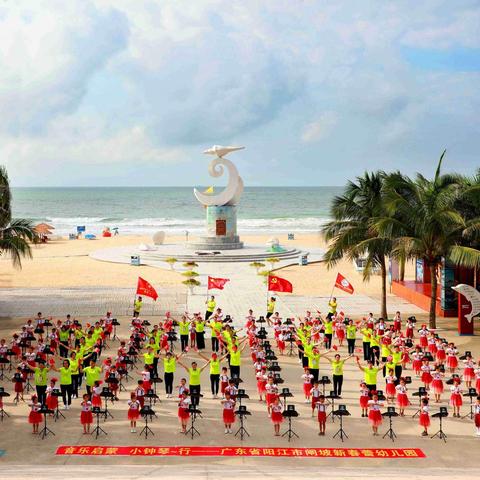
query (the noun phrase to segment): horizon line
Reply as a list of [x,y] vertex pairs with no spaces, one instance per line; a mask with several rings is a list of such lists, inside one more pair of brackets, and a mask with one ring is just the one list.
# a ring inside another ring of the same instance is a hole
[[[89,186],[85,185],[51,186],[33,186],[21,185],[9,186],[12,188],[49,188],[53,189],[64,188],[127,188],[131,189],[146,188],[188,188],[205,187],[208,185],[200,185],[176,185],[172,186],[166,185],[138,185],[134,186],[130,185],[95,185]],[[251,185],[249,186],[245,186],[245,188],[341,188],[345,185]],[[224,186],[220,186],[217,188],[224,188]]]

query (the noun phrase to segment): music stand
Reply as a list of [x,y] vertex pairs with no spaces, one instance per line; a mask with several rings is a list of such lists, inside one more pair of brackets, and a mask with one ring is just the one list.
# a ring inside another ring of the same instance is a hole
[[116,327],[120,325],[120,321],[119,323],[117,319],[112,319],[113,330],[113,334],[112,341],[116,340],[119,341],[121,341],[120,340],[116,333]]
[[[263,316],[259,316],[258,320],[255,322],[262,324],[266,322],[265,317]],[[262,328],[261,326],[261,330],[263,328],[265,330],[263,326]]]
[[155,413],[149,405],[145,405],[142,409],[141,407],[140,413],[143,417],[145,422],[145,426],[143,428],[140,433],[140,437],[141,436],[145,433],[145,438],[147,438],[149,434],[154,435],[153,431],[152,430],[148,425],[149,418],[150,416],[150,422],[155,414],[156,415]]
[[247,412],[247,407],[244,405],[239,405],[239,409],[234,413],[239,417],[240,421],[240,427],[236,433],[235,434],[236,437],[239,433],[241,441],[243,441],[245,435],[250,436],[248,432],[244,426],[244,420],[247,415],[251,415],[251,414],[248,410]]
[[348,439],[348,435],[345,432],[343,428],[343,417],[346,416],[350,416],[350,413],[346,410],[346,405],[341,404],[338,406],[338,410],[334,411],[333,412],[333,416],[338,416],[340,420],[340,427],[338,431],[334,434],[333,438],[337,437],[337,435],[339,436],[342,442],[344,442],[344,437]]
[[270,365],[267,369],[268,371],[275,372],[279,372],[282,370],[277,361],[272,361]]
[[38,412],[38,413],[43,414],[44,418],[44,427],[39,431],[40,438],[44,439],[48,434],[51,434],[55,436],[55,434],[52,430],[47,427],[47,415],[54,414],[54,410],[49,409],[45,406],[43,404]]
[[4,373],[5,365],[10,363],[8,359],[5,357],[0,357],[0,381],[3,381],[4,379]]
[[422,398],[427,394],[426,388],[421,386],[421,387],[418,388],[418,391],[413,393],[412,396],[418,396],[419,398],[419,407],[417,411],[412,415],[412,418],[414,418],[421,413],[422,402]]
[[[156,404],[157,398],[159,402],[159,396],[155,393],[153,389],[149,389],[144,395],[144,398],[148,398],[149,400],[149,406],[152,407],[152,403],[155,404]],[[154,414],[156,417],[155,413]]]
[[128,374],[127,369],[122,368],[118,368],[117,371],[120,376],[119,382],[118,383],[119,387],[119,391],[126,391],[126,389],[124,385],[123,386],[123,381],[124,375],[127,380],[128,380]]
[[269,349],[266,349],[265,352],[265,360],[270,361],[274,361],[278,359],[278,358],[275,354],[273,350]]
[[335,399],[339,399],[340,397],[334,392],[336,391],[330,391],[330,393],[324,397],[330,399],[332,403],[332,407],[331,412],[327,415],[327,419],[330,415],[332,419],[333,424],[334,422],[334,415],[333,413],[335,409],[335,404],[334,406]]
[[469,397],[470,399],[470,412],[461,417],[462,418],[468,418],[473,419],[475,415],[474,416],[473,405],[473,399],[477,397],[477,395],[476,388],[470,387],[467,393],[463,394],[464,397]]
[[239,377],[232,377],[231,379],[237,388],[240,383],[243,383],[243,380]]
[[57,404],[54,415],[54,419],[55,423],[61,416],[64,420],[66,418],[63,414],[59,409],[58,402],[59,397],[63,396],[62,395],[61,391],[57,388],[54,388],[52,391],[51,395],[55,397],[57,397]]
[[106,421],[108,417],[114,418],[113,416],[108,409],[108,399],[112,399],[114,398],[114,394],[110,391],[109,387],[103,387],[100,396],[105,398],[105,408],[102,413],[103,413],[104,417],[104,421]]
[[12,356],[15,356],[15,354],[12,349],[8,349],[6,353],[9,358],[9,369],[7,370],[11,371],[13,367],[12,366],[12,360],[11,362]]
[[444,382],[448,385],[453,385],[455,381],[455,379],[459,379],[460,378],[458,374],[452,374],[451,378],[445,381],[447,382]]
[[[153,384],[154,388],[154,393],[157,394],[157,383],[163,383],[163,381],[160,377],[156,376],[152,377],[151,376],[150,382]],[[157,397],[158,399],[158,396]]]
[[[4,410],[3,405],[3,400],[2,402],[2,406],[0,409],[0,420],[3,422],[4,417],[10,417],[10,415]],[[10,394],[4,391],[4,387],[0,387],[0,398],[10,397]]]
[[328,376],[322,376],[320,380],[318,382],[319,385],[322,385],[322,394],[325,395],[325,386],[331,384],[331,381]]
[[295,409],[295,405],[288,405],[286,411],[285,409],[282,413],[283,418],[288,418],[288,429],[282,435],[282,437],[287,436],[288,436],[288,441],[290,442],[292,437],[300,438],[299,437],[293,430],[292,427],[292,418],[297,417],[300,415],[298,413]]
[[395,407],[391,406],[387,406],[387,411],[382,414],[383,417],[388,417],[389,419],[389,428],[382,438],[385,438],[387,435],[394,443],[394,439],[398,437],[397,436],[393,430],[392,425],[392,418],[397,416],[400,415],[396,412]]
[[97,437],[102,433],[106,435],[108,434],[101,428],[99,423],[101,414],[102,415],[104,415],[104,413],[101,409],[101,408],[96,406],[92,408],[92,413],[95,414],[96,418],[96,426],[92,432],[91,431],[91,435],[95,434],[95,438],[99,438]]
[[280,385],[284,383],[284,381],[281,377],[279,373],[274,373],[273,378],[274,378],[274,382],[276,385]]
[[197,406],[190,403],[189,406],[189,410],[191,421],[191,425],[189,429],[185,432],[185,435],[188,435],[190,433],[192,439],[193,439],[195,434],[200,436],[200,432],[196,429],[195,424],[196,418],[197,420],[197,415],[201,415],[201,411],[195,407]]
[[441,439],[446,443],[446,441],[447,435],[443,432],[442,423],[442,419],[446,417],[448,417],[448,411],[446,407],[440,407],[440,411],[439,412],[432,415],[433,418],[439,418],[439,429],[435,434],[430,437],[431,438],[437,437]]
[[293,397],[293,395],[290,391],[289,388],[282,388],[282,392],[278,395],[283,398],[283,400],[285,408],[287,408],[287,398],[289,398]]
[[[110,385],[119,385],[119,381],[117,377],[115,375],[111,374],[107,377],[106,382],[109,386],[110,388]],[[115,400],[119,401],[119,398],[114,395],[112,391],[113,396],[110,399],[113,405]],[[105,401],[109,401],[107,397]]]
[[266,329],[262,326],[258,331],[255,337],[261,340],[265,340],[267,337],[267,333]]
[[385,394],[384,396],[383,390],[377,390],[376,392],[377,396],[380,401],[385,401],[386,399]]
[[22,373],[26,374],[26,380],[25,389],[26,393],[29,393],[31,389],[32,391],[33,389],[33,387],[30,382],[30,378],[29,375],[34,371],[27,367],[22,369]]

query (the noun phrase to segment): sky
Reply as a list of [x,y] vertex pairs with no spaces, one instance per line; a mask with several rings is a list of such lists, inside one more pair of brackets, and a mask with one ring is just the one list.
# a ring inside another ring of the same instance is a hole
[[222,184],[208,177],[209,158],[201,152],[213,144],[246,146],[246,150],[231,155],[246,185],[340,185],[367,170],[383,169],[432,175],[441,152],[446,148],[445,169],[471,175],[480,165],[480,0],[380,0],[376,1],[268,0],[5,0],[0,3],[0,164],[6,164],[13,186],[165,186]]

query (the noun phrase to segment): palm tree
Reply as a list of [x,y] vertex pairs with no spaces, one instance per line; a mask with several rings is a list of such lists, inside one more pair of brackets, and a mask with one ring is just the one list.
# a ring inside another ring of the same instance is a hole
[[381,316],[387,319],[386,288],[387,271],[386,258],[390,253],[392,246],[391,240],[380,236],[373,225],[374,220],[384,215],[383,198],[384,172],[365,173],[362,177],[357,177],[356,182],[348,182],[343,194],[334,198],[331,208],[331,215],[333,219],[324,226],[322,230],[326,240],[329,244],[325,257],[327,267],[332,269],[344,256],[352,261],[362,257],[367,258],[363,274],[364,280],[368,281],[374,270],[379,268],[381,273],[382,288],[381,305]]
[[38,241],[37,234],[31,221],[24,219],[12,219],[11,204],[11,195],[8,176],[5,166],[0,166],[0,255],[10,254],[14,268],[21,268],[21,259],[25,257],[32,258],[30,243]]
[[444,258],[455,265],[474,268],[480,266],[480,250],[468,245],[480,230],[480,218],[465,219],[456,207],[458,201],[465,196],[464,182],[461,176],[441,173],[441,167],[445,154],[445,150],[441,156],[433,179],[428,179],[418,173],[414,180],[397,172],[388,175],[385,179],[384,197],[387,216],[375,220],[375,226],[380,235],[392,240],[393,244],[392,255],[401,257],[422,259],[430,270],[431,282],[431,297],[429,317],[429,326],[436,329],[436,304],[438,285],[437,274]]

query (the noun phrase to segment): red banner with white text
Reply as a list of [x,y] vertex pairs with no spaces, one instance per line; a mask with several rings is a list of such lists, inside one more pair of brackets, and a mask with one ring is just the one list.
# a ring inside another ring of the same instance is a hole
[[56,455],[112,456],[191,456],[224,457],[240,456],[247,457],[272,457],[333,458],[337,457],[360,458],[406,459],[410,458],[424,458],[425,454],[421,449],[411,448],[360,449],[356,448],[283,448],[257,447],[197,446],[178,446],[172,447],[164,446],[61,446],[56,451]]

